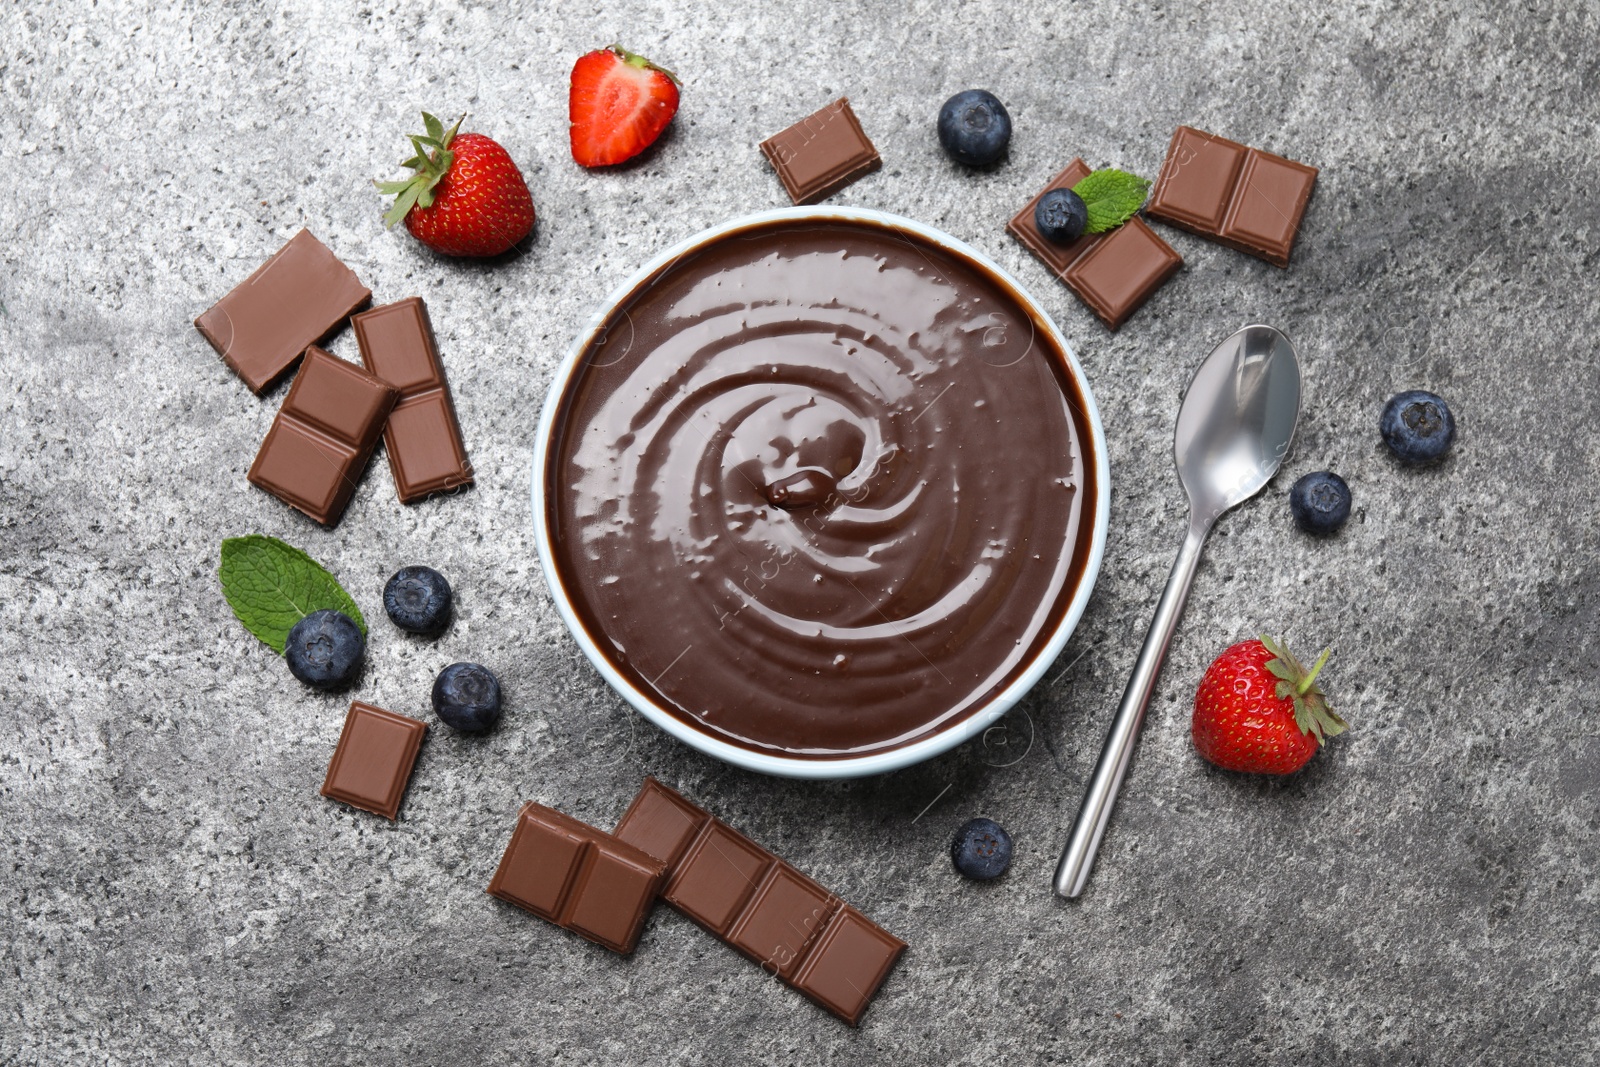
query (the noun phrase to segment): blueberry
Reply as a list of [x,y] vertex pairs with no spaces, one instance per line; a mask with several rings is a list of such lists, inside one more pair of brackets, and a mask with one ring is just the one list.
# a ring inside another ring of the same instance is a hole
[[439,572],[424,566],[408,566],[397,571],[386,584],[383,596],[385,610],[396,625],[410,632],[429,634],[438,633],[448,625],[452,613],[453,596],[450,584]]
[[1011,861],[1013,848],[1010,836],[1000,825],[986,818],[978,818],[970,821],[960,828],[951,845],[952,860],[958,872],[969,878],[977,880],[991,880],[998,877],[1006,871]]
[[475,663],[459,662],[445,667],[437,677],[432,690],[432,705],[437,715],[448,725],[458,730],[472,732],[487,730],[495,724],[501,714],[501,691],[497,677],[486,668]]
[[1349,485],[1338,475],[1328,471],[1318,471],[1303,476],[1294,483],[1289,492],[1289,505],[1294,520],[1301,530],[1313,534],[1332,534],[1345,524],[1350,514],[1352,499]]
[[1453,442],[1455,423],[1448,404],[1436,394],[1420,390],[1410,390],[1396,395],[1388,401],[1380,417],[1379,428],[1385,442],[1397,458],[1404,464],[1418,466],[1438,461],[1448,452]]
[[1041,234],[1052,242],[1069,243],[1082,235],[1087,224],[1087,208],[1081,197],[1070,189],[1061,188],[1048,191],[1039,201],[1035,209],[1035,224]]
[[285,656],[291,673],[304,683],[323,689],[336,689],[347,685],[354,680],[363,659],[365,639],[360,629],[350,617],[336,610],[322,609],[305,616],[290,630],[285,649]]
[[1011,135],[1011,119],[1003,104],[990,92],[974,89],[958,93],[947,100],[940,109],[937,124],[938,137],[946,153],[957,162],[971,166],[986,166],[997,161],[1005,154]]

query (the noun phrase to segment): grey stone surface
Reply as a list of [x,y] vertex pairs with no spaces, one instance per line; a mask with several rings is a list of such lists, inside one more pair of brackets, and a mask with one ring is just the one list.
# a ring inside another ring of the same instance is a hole
[[[1597,1058],[1600,743],[1591,724],[1600,604],[1594,501],[1600,488],[1596,172],[1600,31],[1587,3],[873,4],[802,2],[735,9],[712,4],[10,5],[0,15],[0,260],[0,650],[5,736],[0,745],[0,1062],[59,1063],[1591,1063]],[[628,714],[563,631],[538,570],[526,499],[531,430],[556,360],[603,295],[653,252],[712,223],[781,202],[756,141],[847,92],[886,164],[837,199],[921,218],[985,249],[1032,288],[1077,346],[1104,414],[1115,488],[1108,553],[1092,605],[1057,668],[988,741],[873,781],[824,785],[760,778],[705,759]],[[244,474],[283,394],[254,399],[189,324],[300,226],[310,226],[386,300],[419,293],[429,300],[479,478],[474,492],[402,508],[378,459],[339,528],[326,532],[246,483]],[[618,959],[483,895],[518,803],[533,798],[609,826],[647,771],[680,786],[871,913],[912,945],[859,1032],[841,1025],[663,908],[633,959]],[[1317,164],[1323,174],[1288,271],[1165,228],[1187,269],[1114,337],[1003,233],[1003,220],[1072,155],[1152,175],[1182,121]],[[1169,435],[1185,378],[1214,342],[1248,320],[1278,323],[1298,341],[1308,376],[1301,435],[1277,483],[1221,523],[1197,582],[1090,892],[1076,904],[1054,899],[1047,880],[1182,529]],[[501,729],[477,740],[432,731],[397,825],[316,796],[349,697],[309,693],[232,618],[213,578],[219,540],[254,530],[290,539],[336,572],[376,624],[360,697],[423,717],[432,674],[465,657],[499,671],[510,706]],[[1308,652],[1333,644],[1328,690],[1354,726],[1294,779],[1270,783],[1208,770],[1186,736],[1192,687],[1223,645],[1267,628]],[[424,106],[501,139],[527,172],[541,220],[525,255],[499,264],[446,263],[381,224],[371,177],[390,175]],[[584,174],[566,153],[565,88],[574,56],[618,37],[685,76],[684,108],[660,151],[615,173]],[[931,122],[946,94],[978,84],[999,92],[1017,122],[1011,159],[992,173],[964,173],[939,155]],[[1385,397],[1413,385],[1446,394],[1462,427],[1456,453],[1440,470],[1405,471],[1384,455],[1374,425]],[[458,588],[459,621],[436,643],[405,638],[381,617],[381,582],[411,561],[439,566]],[[1329,465],[1354,486],[1354,520],[1331,542],[1297,535],[1283,499],[1293,477]],[[945,846],[956,824],[979,813],[1004,822],[1020,846],[1012,873],[984,887],[954,877]]]

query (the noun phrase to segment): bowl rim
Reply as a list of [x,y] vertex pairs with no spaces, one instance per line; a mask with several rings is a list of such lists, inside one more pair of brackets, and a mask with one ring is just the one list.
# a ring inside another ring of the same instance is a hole
[[[868,208],[833,206],[776,208],[744,215],[701,230],[655,255],[614,288],[578,333],[552,376],[535,433],[531,478],[535,541],[547,587],[566,628],[601,676],[634,710],[678,740],[734,766],[771,775],[805,779],[836,779],[864,777],[908,767],[943,753],[983,733],[1022,699],[1059,657],[1085,611],[1102,565],[1109,520],[1111,483],[1104,431],[1093,392],[1073,349],[1050,316],[1015,278],[981,251],[941,230],[899,215]],[[1088,560],[1068,608],[1051,636],[1014,680],[986,703],[948,727],[911,744],[876,753],[832,759],[779,756],[743,748],[703,732],[669,712],[637,688],[611,664],[579,619],[556,568],[544,481],[558,411],[590,342],[619,304],[633,294],[638,287],[679,258],[741,230],[784,221],[859,222],[908,231],[988,271],[1006,285],[1058,345],[1081,393],[1095,461],[1096,505]]]

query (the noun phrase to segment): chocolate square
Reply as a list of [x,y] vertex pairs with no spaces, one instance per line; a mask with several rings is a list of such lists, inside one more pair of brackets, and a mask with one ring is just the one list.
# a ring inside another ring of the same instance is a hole
[[1317,169],[1252,148],[1247,155],[1232,202],[1217,236],[1222,243],[1257,256],[1281,267],[1287,267],[1291,251],[1317,178]]
[[1137,216],[1104,235],[1103,239],[1081,256],[1064,273],[1064,280],[1111,330],[1115,330],[1182,266],[1182,258]]
[[351,318],[365,368],[398,390],[400,396],[384,429],[386,452],[401,503],[412,503],[438,492],[472,484],[475,476],[465,450],[457,416],[425,304],[420,298],[413,297],[367,311]]
[[690,847],[661,896],[672,905],[719,937],[724,935],[775,859],[748,839],[720,822],[713,822]]
[[841,902],[829,892],[785,863],[774,865],[728,934],[729,943],[783,979],[791,980],[802,962],[804,949],[824,928]]
[[541,804],[526,805],[486,892],[623,955],[633,952],[665,875],[665,865],[615,837]]
[[260,394],[277,381],[310,346],[334,332],[350,314],[370,300],[371,291],[308,230],[302,230],[241,283],[195,320],[195,326],[253,392]]
[[852,907],[845,905],[839,909],[808,955],[794,979],[795,987],[854,1026],[858,1024],[868,1005],[907,945],[867,919]]
[[520,813],[516,827],[486,892],[552,922],[558,921],[567,892],[587,850],[590,837],[585,827],[561,813],[530,803]]
[[395,820],[427,727],[426,723],[359,701],[352,703],[321,789],[322,796]]
[[859,178],[880,168],[881,160],[872,142],[868,139],[847,99],[843,97],[760,143],[760,148],[777,174],[795,205],[813,204],[830,197]]
[[247,476],[248,480],[325,525],[336,524],[352,496],[399,393],[357,367],[312,345]]
[[1214,235],[1221,226],[1247,152],[1246,146],[1181,125],[1172,137],[1166,158],[1149,201],[1148,210],[1153,216],[1202,235]]
[[620,953],[630,953],[636,946],[645,920],[657,894],[664,869],[659,863],[613,841],[597,840],[572,891],[571,905],[563,918],[563,924],[579,934]]
[[710,818],[708,814],[653,778],[647,777],[640,791],[613,831],[615,836],[667,864],[669,868],[675,868],[696,834]]
[[1165,162],[1146,210],[1150,216],[1286,268],[1318,174],[1318,169],[1189,127],[1180,126],[1173,135]]

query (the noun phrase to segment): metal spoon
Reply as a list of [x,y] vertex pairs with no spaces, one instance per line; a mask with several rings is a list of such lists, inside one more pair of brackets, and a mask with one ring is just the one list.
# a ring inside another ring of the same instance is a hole
[[1256,494],[1275,474],[1292,440],[1299,412],[1300,376],[1296,354],[1286,335],[1270,326],[1254,325],[1243,328],[1218,345],[1197,370],[1186,392],[1176,423],[1175,462],[1190,505],[1189,527],[1132,673],[1055,875],[1055,892],[1070,899],[1083,891],[1132,753],[1158,674],[1185,603],[1206,537],[1218,516]]

